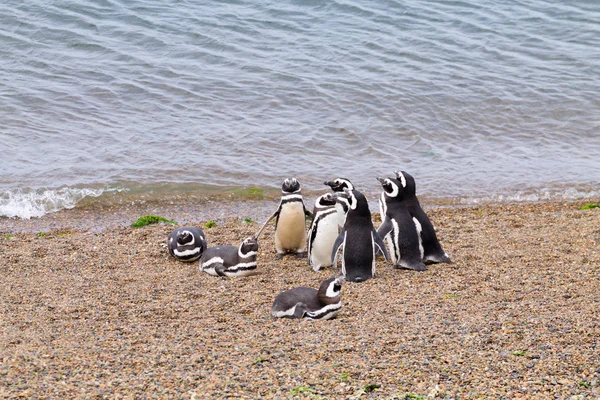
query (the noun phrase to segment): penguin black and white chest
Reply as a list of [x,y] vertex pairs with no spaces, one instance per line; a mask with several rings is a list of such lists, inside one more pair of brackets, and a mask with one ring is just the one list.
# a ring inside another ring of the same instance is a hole
[[202,255],[200,262],[200,270],[214,276],[230,277],[247,276],[255,273],[257,266],[257,256],[259,245],[258,240],[252,236],[244,240],[238,247],[227,245],[212,247],[208,248]]
[[450,259],[443,249],[439,242],[433,225],[428,217],[422,208],[416,195],[416,184],[414,179],[411,175],[404,171],[395,171],[397,179],[405,186],[405,199],[407,207],[412,216],[417,220],[420,226],[420,234],[423,250],[423,259],[426,264],[433,263],[451,263]]
[[168,241],[168,249],[170,254],[178,260],[185,262],[191,262],[199,259],[207,247],[207,242],[203,232],[201,229],[194,227],[182,227],[174,230],[169,234]]
[[374,229],[367,200],[363,194],[356,190],[345,189],[343,193],[336,193],[337,200],[345,203],[348,209],[344,225],[333,247],[331,257],[332,263],[336,265],[338,249],[343,246],[342,257],[342,273],[349,282],[361,282],[373,277],[375,273],[377,248],[381,251],[387,260],[388,254],[383,241]]
[[325,320],[334,318],[340,311],[342,307],[341,298],[341,286],[344,280],[343,276],[336,278],[330,278],[322,282],[318,290],[313,288],[303,287],[295,288],[284,292],[278,295],[275,299],[271,309],[271,316],[278,318],[303,318],[313,320]]
[[[325,181],[324,184],[330,187],[334,193],[343,193],[344,189],[355,190],[354,186],[351,181],[345,178],[337,178],[331,181]],[[336,209],[338,212],[338,223],[341,229],[344,225],[346,214],[348,210],[347,204],[339,201],[336,205]]]
[[295,177],[291,179],[285,179],[282,185],[282,197],[277,209],[264,224],[257,234],[257,237],[269,221],[276,217],[274,238],[277,254],[277,258],[281,258],[288,252],[292,252],[297,254],[298,258],[304,257],[306,244],[306,224],[305,216],[312,217],[312,213],[306,209],[302,197],[300,184]]
[[427,270],[423,261],[423,249],[420,234],[420,225],[417,219],[412,216],[407,207],[404,191],[405,186],[398,179],[392,178],[377,178],[383,187],[383,192],[380,198],[380,205],[385,218],[382,215],[382,223],[378,230],[379,236],[386,239],[390,248],[391,257],[394,267],[422,271]]
[[339,234],[338,217],[338,212],[335,207],[336,203],[336,197],[331,193],[327,193],[317,198],[313,211],[313,219],[308,238],[308,256],[309,264],[313,270],[318,271],[323,267],[332,265],[331,258],[331,254],[333,246]]

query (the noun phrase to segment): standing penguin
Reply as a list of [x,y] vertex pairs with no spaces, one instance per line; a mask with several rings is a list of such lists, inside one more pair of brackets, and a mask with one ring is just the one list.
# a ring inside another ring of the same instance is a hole
[[342,306],[340,294],[341,292],[341,286],[344,280],[343,276],[336,278],[330,278],[322,282],[318,290],[306,287],[299,287],[280,293],[275,299],[271,311],[272,316],[278,318],[304,318],[312,320],[325,320],[333,318],[338,314]]
[[[354,190],[354,186],[351,181],[345,178],[337,178],[332,181],[325,181],[324,184],[331,187],[334,192],[338,192],[340,193],[344,191],[344,189]],[[335,205],[338,212],[338,223],[341,229],[344,225],[346,214],[348,210],[346,203],[339,202]]]
[[187,262],[191,262],[199,259],[204,251],[207,247],[207,242],[203,232],[201,229],[194,227],[182,227],[174,230],[169,234],[168,241],[168,247],[169,253],[179,261]]
[[423,259],[426,264],[433,263],[451,263],[451,260],[442,248],[437,238],[433,225],[421,206],[416,195],[416,184],[414,178],[409,174],[403,171],[396,171],[395,173],[397,178],[400,182],[405,187],[404,192],[406,205],[410,214],[420,223],[420,235],[423,248]]
[[335,207],[336,203],[336,196],[330,193],[327,193],[317,198],[313,211],[313,219],[308,238],[308,256],[309,264],[314,271],[319,271],[321,267],[326,267],[332,265],[331,256],[333,245],[339,233],[338,216],[338,212]]
[[343,228],[334,244],[331,256],[332,264],[336,263],[338,250],[343,244],[342,265],[342,273],[348,281],[361,282],[371,278],[375,273],[377,248],[381,251],[388,261],[388,254],[384,243],[374,228],[367,200],[363,194],[356,190],[345,189],[343,193],[336,193],[337,201],[341,201],[347,206],[348,210]]
[[281,200],[277,209],[266,221],[255,236],[257,239],[268,222],[276,217],[275,230],[275,245],[277,253],[277,259],[281,259],[287,252],[295,252],[298,258],[302,258],[305,254],[306,238],[306,229],[305,216],[312,217],[312,213],[306,209],[302,197],[300,184],[295,177],[291,179],[285,179],[282,185],[282,195]]
[[385,179],[381,178],[377,178],[384,190],[380,198],[382,213],[382,224],[378,230],[380,237],[386,238],[390,247],[393,266],[419,271],[427,270],[423,261],[423,249],[420,236],[421,226],[417,219],[413,218],[407,207],[404,194],[404,187],[398,179],[390,178]]
[[226,245],[208,248],[203,254],[200,260],[200,270],[211,275],[228,277],[239,276],[247,276],[255,273],[257,266],[257,255],[259,246],[258,241],[255,237],[248,237],[238,247]]

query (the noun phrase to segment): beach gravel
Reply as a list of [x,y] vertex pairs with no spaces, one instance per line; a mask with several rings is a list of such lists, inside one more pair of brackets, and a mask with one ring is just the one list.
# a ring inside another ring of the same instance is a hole
[[[350,399],[355,398],[538,399],[600,399],[600,209],[580,210],[581,202],[549,202],[426,209],[453,264],[430,265],[426,272],[398,270],[379,260],[375,278],[361,284],[345,283],[342,292],[343,310],[332,321],[276,320],[269,313],[275,295],[296,286],[318,287],[321,281],[339,273],[331,267],[317,274],[308,267],[307,260],[289,256],[280,261],[275,260],[272,225],[263,234],[258,258],[260,275],[244,278],[223,279],[198,272],[198,263],[181,263],[167,255],[166,238],[173,225],[155,225],[136,229],[126,226],[97,230],[64,224],[38,235],[34,219],[29,233],[4,230],[0,242],[0,398],[298,398]],[[193,222],[204,229],[210,245],[237,244],[256,231],[260,225],[243,221],[245,215],[224,217],[212,228],[203,227],[209,218]],[[128,212],[144,215],[146,210],[141,206]]]

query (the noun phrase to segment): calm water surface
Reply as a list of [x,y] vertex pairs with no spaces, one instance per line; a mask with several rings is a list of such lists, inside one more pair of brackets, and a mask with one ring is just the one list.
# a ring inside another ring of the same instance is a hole
[[28,217],[71,206],[84,197],[137,188],[161,196],[171,189],[186,190],[242,186],[277,188],[285,177],[296,176],[307,190],[324,190],[323,180],[344,175],[369,194],[380,190],[374,176],[389,175],[400,168],[416,176],[420,195],[459,198],[468,201],[600,196],[600,2],[594,1],[438,1],[253,1],[199,2],[168,0],[120,1],[33,1],[0,3],[0,215]]

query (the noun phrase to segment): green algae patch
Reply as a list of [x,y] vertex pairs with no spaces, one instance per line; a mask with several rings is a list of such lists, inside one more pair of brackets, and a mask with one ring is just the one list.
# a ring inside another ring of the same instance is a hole
[[163,217],[154,215],[146,215],[141,217],[134,223],[131,226],[135,228],[138,228],[153,224],[163,223],[170,224],[177,224],[177,222],[173,220],[169,220]]
[[234,190],[233,194],[237,197],[242,199],[253,200],[262,200],[266,197],[265,196],[264,190],[257,188],[253,187],[249,187],[249,188],[242,189],[238,189]]
[[216,226],[216,222],[214,221],[209,221],[207,222],[206,222],[204,226],[207,228],[211,228],[215,226]]
[[591,209],[598,208],[600,207],[600,204],[596,203],[588,203],[581,207],[580,206],[580,210],[587,210]]

